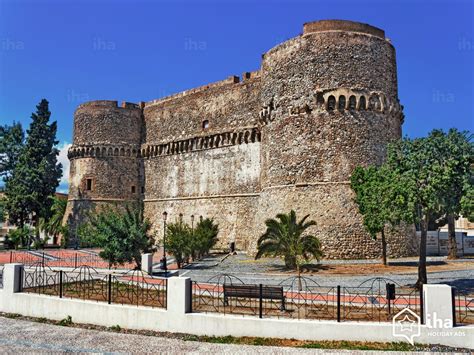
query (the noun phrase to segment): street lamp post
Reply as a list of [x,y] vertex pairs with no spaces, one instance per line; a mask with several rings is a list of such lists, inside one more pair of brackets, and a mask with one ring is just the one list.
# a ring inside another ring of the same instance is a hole
[[[194,215],[191,215],[191,221],[192,231],[191,235],[193,240],[194,240]],[[192,254],[192,259],[194,263],[195,254],[194,251]]]
[[167,213],[165,210],[162,215],[163,215],[164,234],[163,239],[163,256],[161,260],[163,267],[163,269],[165,273],[165,277],[167,277],[167,268],[166,249],[166,229]]
[[28,217],[29,217],[28,235],[28,250],[32,249],[31,248],[31,231],[33,224],[33,214],[34,213],[30,212]]

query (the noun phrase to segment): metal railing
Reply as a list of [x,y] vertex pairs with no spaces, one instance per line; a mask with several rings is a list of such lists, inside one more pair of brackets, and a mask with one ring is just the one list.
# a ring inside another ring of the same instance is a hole
[[24,268],[22,280],[22,292],[36,293],[64,298],[70,298],[103,302],[110,304],[121,304],[141,306],[166,308],[167,280],[150,276],[139,270],[132,270],[123,274],[101,273],[89,266],[82,266],[71,271],[55,270],[41,263]]
[[[192,308],[194,312],[213,312],[227,314],[236,314],[252,316],[279,318],[310,319],[345,321],[370,321],[387,322],[392,320],[393,316],[403,309],[408,308],[417,314],[422,318],[422,298],[418,289],[399,285],[391,280],[382,278],[376,278],[368,280],[356,287],[322,286],[312,279],[304,277],[292,277],[275,286],[282,287],[285,301],[278,299],[264,299],[260,293],[260,297],[229,297],[225,294],[224,285],[246,285],[242,280],[232,275],[222,274],[212,278],[205,283],[192,282]],[[388,292],[387,284],[392,285],[394,292]]]
[[460,291],[452,287],[453,299],[453,313],[454,325],[461,325],[474,324],[474,295],[467,292]]
[[[110,265],[96,253],[92,251],[76,251],[68,250],[36,251],[10,251],[9,260],[10,263],[20,263],[32,266],[40,263],[50,267],[62,267],[77,268],[83,266],[88,266],[96,268],[110,268]],[[125,264],[113,267],[119,269],[130,269],[135,265],[131,264]]]

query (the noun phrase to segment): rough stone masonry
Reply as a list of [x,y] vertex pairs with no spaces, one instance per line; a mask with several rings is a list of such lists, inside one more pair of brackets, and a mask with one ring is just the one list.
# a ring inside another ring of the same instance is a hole
[[[320,237],[326,258],[377,258],[381,252],[380,242],[371,238],[364,229],[349,183],[351,174],[356,166],[381,163],[385,157],[387,144],[401,137],[401,127],[404,117],[398,97],[395,49],[382,30],[368,25],[349,21],[327,20],[305,24],[301,35],[280,44],[265,53],[259,70],[166,97],[148,102],[118,104],[114,101],[92,101],[79,105],[74,116],[74,139],[68,155],[71,161],[69,202],[65,220],[73,230],[85,217],[87,211],[104,204],[143,201],[146,216],[161,239],[163,231],[162,213],[166,210],[172,221],[181,213],[189,224],[191,215],[215,218],[220,228],[219,242],[222,247],[234,241],[237,249],[253,252],[259,235],[265,230],[264,220],[294,208],[300,218],[307,214],[318,223],[311,232]],[[417,248],[412,229],[400,230],[389,235],[389,256],[411,256]]]

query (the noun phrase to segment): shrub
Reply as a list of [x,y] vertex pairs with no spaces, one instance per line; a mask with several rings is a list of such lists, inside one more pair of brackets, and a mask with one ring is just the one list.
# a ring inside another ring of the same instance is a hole
[[67,317],[59,321],[58,324],[62,326],[69,326],[73,324],[72,319],[72,318],[69,314]]
[[169,252],[175,257],[178,268],[181,268],[183,262],[187,259],[192,255],[192,242],[191,238],[192,234],[190,228],[186,223],[180,222],[170,223],[167,226],[166,244],[165,246],[168,252]]
[[10,248],[18,249],[20,247],[26,247],[31,241],[33,237],[33,230],[31,230],[28,226],[24,226],[14,229],[10,230],[6,237],[6,242]]
[[103,259],[108,261],[110,266],[127,263],[135,262],[137,270],[141,268],[141,254],[155,251],[154,242],[154,237],[149,232],[151,225],[149,221],[143,217],[143,208],[131,205],[127,205],[124,210],[118,207],[107,207],[95,213],[89,215],[89,221],[79,229],[82,234],[87,233],[81,237],[93,244],[103,249],[99,254]]
[[218,240],[217,238],[218,232],[218,225],[211,219],[207,218],[205,219],[201,219],[194,230],[191,229],[188,224],[181,221],[174,223],[167,224],[167,229],[166,248],[175,258],[179,268],[181,268],[182,264],[190,258],[196,259],[206,255],[214,246]]
[[192,234],[193,234],[193,250],[196,255],[195,256],[199,258],[209,253],[210,250],[214,247],[218,240],[217,237],[219,230],[218,225],[214,223],[213,219],[207,218],[200,220]]

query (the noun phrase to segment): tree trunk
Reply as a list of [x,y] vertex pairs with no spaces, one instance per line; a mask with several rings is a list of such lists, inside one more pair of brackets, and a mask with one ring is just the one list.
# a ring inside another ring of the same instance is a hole
[[427,238],[428,224],[429,220],[427,215],[424,215],[421,221],[420,226],[421,232],[420,245],[419,256],[418,275],[418,279],[416,284],[418,287],[422,287],[422,285],[427,283],[426,259],[426,248]]
[[457,259],[457,246],[455,232],[455,219],[453,214],[448,214],[447,218],[448,222],[448,241],[449,239],[448,248],[449,248],[448,253],[448,259]]
[[384,227],[381,232],[382,251],[382,264],[385,266],[387,266],[387,244],[385,235],[384,231]]
[[285,255],[284,259],[286,268],[291,269],[295,269],[297,266],[296,259],[297,258],[292,255]]
[[300,266],[301,265],[297,264],[298,281],[298,290],[301,291],[302,291],[302,287],[301,274]]

